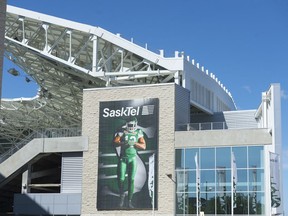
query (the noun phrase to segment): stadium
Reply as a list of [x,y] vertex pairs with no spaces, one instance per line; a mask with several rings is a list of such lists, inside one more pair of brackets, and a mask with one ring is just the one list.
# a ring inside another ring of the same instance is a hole
[[[176,51],[174,57],[166,57],[164,50],[155,53],[128,40],[99,27],[87,25],[8,5],[3,1],[0,5],[0,67],[2,72],[3,56],[22,69],[28,81],[34,80],[40,88],[34,98],[1,99],[0,127],[0,212],[4,215],[189,215],[278,215],[283,213],[280,154],[281,155],[281,113],[280,84],[274,83],[258,97],[263,100],[254,110],[237,110],[232,95],[224,84],[212,73],[183,53]],[[19,76],[19,70],[12,68],[7,71],[13,76]]]

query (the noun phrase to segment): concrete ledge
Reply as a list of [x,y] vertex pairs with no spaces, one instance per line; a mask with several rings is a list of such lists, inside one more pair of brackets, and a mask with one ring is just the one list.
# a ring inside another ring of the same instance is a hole
[[192,131],[175,131],[175,147],[197,147],[226,146],[252,145],[263,145],[272,143],[272,137],[267,129],[260,128],[262,129],[255,128],[257,129],[248,129],[214,130]]
[[42,153],[49,153],[60,152],[58,153],[67,152],[79,152],[88,151],[88,136],[82,136],[80,137],[74,137],[52,138],[40,138],[34,139],[12,155],[7,160],[3,161],[0,165],[0,183],[6,178],[11,175],[22,167],[29,162],[39,154]]
[[44,153],[63,152],[72,152],[87,151],[88,149],[88,137],[80,136],[82,137],[71,137],[51,138],[44,138],[39,140],[43,140],[43,151]]

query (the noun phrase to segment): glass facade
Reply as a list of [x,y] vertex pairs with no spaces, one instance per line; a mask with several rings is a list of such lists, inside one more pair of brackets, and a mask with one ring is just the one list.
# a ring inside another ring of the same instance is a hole
[[176,215],[197,215],[197,207],[198,213],[203,212],[207,215],[231,215],[233,210],[233,215],[265,215],[264,182],[264,173],[263,146],[240,146],[238,147],[220,147],[198,148],[190,148],[176,149],[175,160],[176,182]]

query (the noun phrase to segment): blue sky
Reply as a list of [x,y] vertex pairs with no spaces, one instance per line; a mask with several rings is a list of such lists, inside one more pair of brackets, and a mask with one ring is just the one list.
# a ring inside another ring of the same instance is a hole
[[[183,51],[202,66],[214,73],[227,88],[231,92],[238,109],[257,109],[261,101],[261,92],[266,91],[272,83],[280,83],[282,90],[282,127],[284,182],[288,181],[288,137],[287,133],[288,123],[288,80],[287,76],[288,68],[288,1],[284,0],[180,0],[148,0],[144,1],[126,0],[107,0],[103,1],[95,0],[71,0],[67,1],[51,0],[7,0],[8,4],[83,23],[101,27],[113,33],[120,33],[123,38],[129,39],[133,38],[134,43],[145,47],[146,42],[149,50],[159,53],[158,49],[164,49],[166,57],[173,56],[175,51]],[[6,72],[11,65],[5,62],[3,76],[3,97],[9,98],[18,97],[31,97],[36,94],[37,86],[32,83],[26,83],[23,77],[13,77]],[[288,191],[287,183],[284,186],[284,191]],[[285,207],[287,214],[288,208],[287,203]],[[18,91],[15,91],[15,86],[18,86]],[[288,202],[288,196],[284,201]]]

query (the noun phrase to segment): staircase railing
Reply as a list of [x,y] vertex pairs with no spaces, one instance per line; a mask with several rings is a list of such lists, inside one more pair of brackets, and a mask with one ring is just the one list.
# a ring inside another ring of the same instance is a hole
[[182,124],[178,124],[176,128],[177,131],[189,131],[194,130],[192,131],[199,130],[223,130],[228,129],[226,122],[204,122],[202,123],[192,123]]

